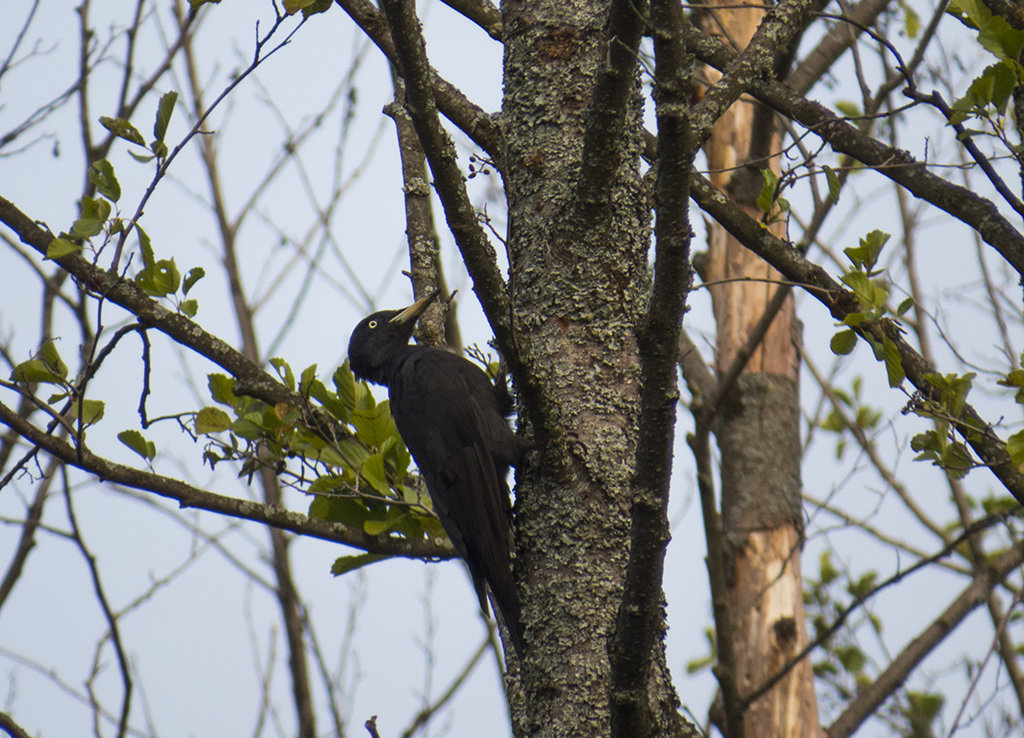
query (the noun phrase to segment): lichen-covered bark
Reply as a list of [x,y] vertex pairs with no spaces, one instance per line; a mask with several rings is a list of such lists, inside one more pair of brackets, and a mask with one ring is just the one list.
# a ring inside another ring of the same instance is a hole
[[[502,161],[508,198],[514,343],[533,377],[533,396],[526,395],[537,446],[517,477],[517,575],[523,584],[524,614],[531,650],[521,672],[524,705],[513,709],[516,734],[536,736],[609,735],[609,639],[614,630],[628,554],[632,464],[636,452],[640,366],[635,333],[645,311],[649,285],[647,250],[650,233],[648,201],[640,180],[640,96],[635,67],[631,70],[621,133],[606,153],[617,161],[608,182],[580,189],[584,143],[595,88],[609,53],[604,29],[610,6],[603,2],[552,0],[529,2],[507,0],[502,6],[505,49],[503,119],[506,147]],[[662,689],[672,690],[666,679],[655,679]]]

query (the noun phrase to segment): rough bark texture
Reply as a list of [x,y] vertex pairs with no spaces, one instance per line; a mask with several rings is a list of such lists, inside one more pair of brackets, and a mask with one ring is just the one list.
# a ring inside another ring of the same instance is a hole
[[[794,344],[794,309],[792,295],[785,300],[765,336],[721,406],[715,430],[722,457],[722,519],[732,636],[736,655],[735,678],[740,697],[746,697],[763,685],[781,665],[806,645],[800,564],[802,529],[800,498],[800,462],[798,360]],[[778,288],[779,274],[716,223],[709,232],[709,249],[704,279],[710,282],[726,281],[710,287],[717,326],[716,367],[719,377],[724,376]],[[778,173],[778,158],[763,158],[779,149],[779,139],[764,111],[751,98],[743,97],[716,124],[706,147],[712,182],[729,192],[755,220],[763,216],[755,203],[763,181],[757,171],[769,166]],[[811,667],[806,659],[768,692],[748,706],[743,719],[743,734],[760,738],[810,736],[820,734]],[[749,41],[764,13],[760,8],[709,10],[703,21],[706,30],[741,48]],[[780,233],[781,223],[770,227]]]
[[[503,109],[506,149],[502,164],[509,204],[510,285],[514,312],[513,339],[523,361],[535,373],[531,385],[545,396],[528,398],[544,412],[531,417],[538,446],[517,477],[518,577],[524,583],[524,618],[531,646],[520,677],[526,706],[512,704],[517,736],[605,736],[610,731],[608,640],[614,631],[628,553],[630,496],[639,407],[639,361],[636,336],[648,293],[647,246],[650,235],[649,213],[639,171],[639,86],[634,63],[629,73],[624,131],[609,147],[594,139],[615,164],[608,179],[598,188],[582,183],[586,124],[593,123],[591,104],[609,54],[605,26],[609,8],[605,3],[508,0],[502,4],[505,51],[505,94]],[[654,701],[675,702],[659,648],[651,680]]]

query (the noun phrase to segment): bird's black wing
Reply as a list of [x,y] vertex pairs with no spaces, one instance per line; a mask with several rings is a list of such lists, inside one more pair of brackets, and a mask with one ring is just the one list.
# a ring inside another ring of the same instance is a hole
[[391,408],[396,424],[424,479],[438,515],[455,548],[468,565],[483,611],[487,611],[485,582],[489,586],[501,615],[517,642],[521,642],[520,608],[511,572],[510,502],[506,477],[508,462],[503,459],[515,450],[515,437],[501,411],[493,385],[479,368],[457,355],[423,346],[410,353],[390,378]]

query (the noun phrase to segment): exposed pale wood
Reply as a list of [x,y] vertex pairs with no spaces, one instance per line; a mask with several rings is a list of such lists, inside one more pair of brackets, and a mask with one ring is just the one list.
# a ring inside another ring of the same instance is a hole
[[[782,494],[782,500],[765,502],[766,496],[779,494],[779,487],[799,486],[799,468],[792,469],[790,484],[776,466],[799,461],[774,457],[770,452],[751,457],[752,447],[773,448],[777,439],[759,438],[750,421],[769,419],[761,425],[764,433],[775,433],[786,417],[768,417],[780,409],[778,400],[762,404],[767,386],[798,382],[799,360],[793,341],[795,327],[793,299],[789,296],[744,370],[746,376],[775,374],[779,382],[737,382],[727,403],[740,409],[721,418],[718,436],[724,465],[736,463],[737,454],[748,454],[739,471],[723,469],[722,491],[730,606],[738,688],[742,697],[753,693],[808,642],[802,598],[800,514],[796,489]],[[726,371],[778,288],[779,274],[715,223],[710,224],[708,254],[703,279],[716,283],[710,288],[717,327],[715,367],[720,377]],[[760,738],[815,738],[821,735],[811,665],[806,659],[750,706],[744,716],[744,735]],[[744,96],[718,121],[705,148],[713,183],[733,195],[754,219],[763,217],[755,202],[759,182],[741,169],[751,156],[751,134],[755,126],[755,102]],[[703,16],[704,29],[741,48],[749,41],[764,14],[760,8],[710,10]],[[753,162],[756,170],[769,166],[778,174],[778,156],[766,162]],[[785,236],[784,222],[768,226],[775,235]],[[780,136],[773,133],[769,151],[779,152]],[[763,474],[756,471],[757,458],[764,459]],[[753,391],[761,393],[757,401],[744,394]],[[746,428],[725,428],[730,423],[747,424]],[[798,423],[799,413],[788,413],[792,423]],[[717,71],[707,70],[711,82],[718,77]],[[798,444],[798,428],[789,431]],[[798,402],[798,392],[792,391],[793,402]]]

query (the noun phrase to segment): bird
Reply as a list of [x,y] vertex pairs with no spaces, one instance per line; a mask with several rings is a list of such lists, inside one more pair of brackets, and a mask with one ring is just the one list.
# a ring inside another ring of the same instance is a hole
[[512,403],[506,387],[495,385],[481,368],[464,357],[445,350],[409,342],[418,318],[440,293],[434,289],[404,309],[378,311],[358,322],[351,335],[348,350],[349,366],[357,378],[387,387],[394,421],[419,470],[441,524],[468,569],[483,613],[488,614],[487,591],[510,636],[516,651],[522,657],[524,645],[521,605],[512,574],[512,510],[506,477],[510,466],[515,465],[530,443],[517,436],[509,425]]

